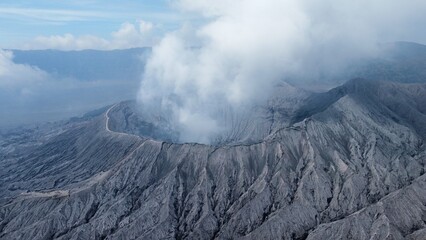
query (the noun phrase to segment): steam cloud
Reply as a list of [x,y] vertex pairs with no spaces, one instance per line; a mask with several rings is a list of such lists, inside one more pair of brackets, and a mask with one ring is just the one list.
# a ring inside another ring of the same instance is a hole
[[398,40],[417,40],[422,38],[421,33],[409,30],[418,28],[419,24],[425,22],[426,1],[421,0],[405,1],[400,0],[392,1],[379,0],[341,1],[333,0],[319,1],[297,0],[238,0],[234,1],[216,0],[180,0],[173,3],[182,11],[194,12],[202,17],[204,23],[199,26],[184,25],[179,31],[168,33],[153,49],[152,57],[148,61],[138,97],[144,107],[162,111],[170,115],[176,128],[181,131],[181,141],[208,142],[212,136],[224,130],[216,116],[223,106],[230,106],[235,109],[261,102],[268,94],[276,82],[290,78],[305,79],[331,75],[343,68],[354,59],[362,57],[371,57],[378,53],[377,43]]

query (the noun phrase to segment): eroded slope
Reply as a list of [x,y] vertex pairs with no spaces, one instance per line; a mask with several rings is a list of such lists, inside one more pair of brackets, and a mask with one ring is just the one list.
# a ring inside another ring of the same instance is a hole
[[[425,118],[423,102],[426,94],[424,85],[403,85],[378,82],[353,81],[343,86],[345,92],[336,99],[333,91],[321,98],[334,98],[321,111],[308,114],[294,124],[276,124],[264,139],[255,143],[243,142],[220,146],[196,144],[177,144],[115,131],[114,125],[124,126],[119,121],[127,118],[113,117],[110,113],[120,114],[120,105],[114,105],[99,115],[76,124],[43,143],[28,154],[10,155],[0,162],[2,188],[7,190],[7,198],[0,208],[0,239],[236,239],[289,239],[350,238],[367,239],[374,237],[381,239],[391,236],[395,239],[410,237],[419,239],[425,227],[425,180],[424,175],[426,156],[421,120]],[[395,103],[402,103],[404,107],[396,107]]]

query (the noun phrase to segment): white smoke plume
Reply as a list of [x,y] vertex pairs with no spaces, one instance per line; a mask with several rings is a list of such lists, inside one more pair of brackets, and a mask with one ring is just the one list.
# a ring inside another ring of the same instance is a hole
[[[398,40],[414,40],[425,37],[411,29],[417,29],[425,22],[426,1],[420,0],[407,1],[397,0],[393,1],[377,0],[342,1],[334,0],[317,1],[307,0],[237,0],[233,1],[215,0],[180,0],[172,2],[179,10],[199,14],[203,20],[201,24],[188,23],[179,30],[168,34],[153,49],[152,57],[148,61],[138,97],[145,109],[150,108],[170,114],[174,124],[181,132],[181,141],[208,142],[212,135],[224,130],[215,115],[224,106],[230,106],[235,109],[262,101],[277,82],[292,77],[296,77],[301,79],[329,75],[344,68],[352,59],[374,56],[377,52],[377,43]],[[414,23],[416,28],[410,27]]]

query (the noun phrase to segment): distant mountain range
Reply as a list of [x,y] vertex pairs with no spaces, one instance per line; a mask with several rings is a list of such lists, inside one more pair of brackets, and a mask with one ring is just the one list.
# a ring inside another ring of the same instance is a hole
[[[85,81],[96,80],[115,80],[119,79],[128,80],[140,80],[144,68],[143,64],[149,56],[151,52],[151,48],[134,48],[130,49],[105,51],[97,50],[64,51],[56,50],[11,50],[14,54],[14,62],[20,64],[25,64],[35,66],[51,74],[63,77],[69,77]],[[381,44],[381,52],[376,59],[363,59],[354,63],[347,71],[333,77],[333,81],[337,81],[340,84],[347,80],[359,77],[367,79],[379,79],[388,81],[405,82],[426,82],[426,46],[421,44],[408,42],[396,42],[396,43]],[[327,81],[327,79],[321,79],[321,81]]]
[[426,46],[421,44],[406,42],[399,42],[395,43],[382,45],[383,51],[382,55],[375,59],[368,59],[359,63],[353,67],[347,76],[350,79],[354,77],[359,77],[367,79],[371,79],[407,83],[417,83],[426,82]]
[[139,81],[144,68],[144,63],[151,52],[151,48],[135,48],[131,49],[105,51],[95,50],[68,51],[52,50],[11,50],[14,55],[14,62],[18,64],[25,64],[35,66],[55,76],[74,78],[82,81],[99,80],[118,80],[120,79],[124,81],[133,80]]
[[293,85],[304,85],[308,87],[317,86],[321,87],[330,86],[334,87],[343,83],[350,79],[359,78],[407,83],[419,83],[426,82],[426,46],[421,44],[406,42],[396,42],[394,43],[380,44],[375,57],[353,59],[342,68],[333,73],[311,77],[303,78],[297,77],[288,79]]

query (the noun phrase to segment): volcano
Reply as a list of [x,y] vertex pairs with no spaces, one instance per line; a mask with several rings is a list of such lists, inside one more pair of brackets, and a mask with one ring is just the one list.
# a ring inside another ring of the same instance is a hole
[[314,93],[298,89],[283,83],[265,105],[256,107],[244,118],[233,118],[231,113],[223,114],[223,123],[233,127],[213,144],[185,143],[178,140],[179,132],[174,131],[165,119],[154,118],[140,110],[134,101],[121,102],[89,113],[81,117],[31,128],[24,128],[1,133],[0,145],[0,239],[311,239],[423,239],[426,234],[426,177],[425,172],[426,150],[426,83],[409,84],[355,79],[324,93]]

